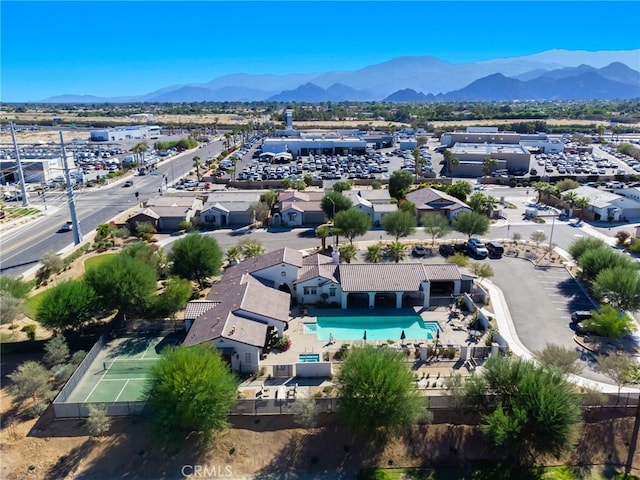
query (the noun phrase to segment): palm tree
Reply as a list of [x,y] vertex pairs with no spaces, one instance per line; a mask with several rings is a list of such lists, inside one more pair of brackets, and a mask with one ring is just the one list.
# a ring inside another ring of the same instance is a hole
[[201,158],[197,155],[193,157],[193,166],[196,170],[196,175],[198,182],[201,180],[200,173],[200,168],[202,165]]
[[569,213],[568,217],[572,219],[574,205],[578,198],[578,196],[577,192],[573,191],[568,191],[570,192],[567,192],[562,196],[563,200],[569,204]]
[[494,197],[488,194],[484,200],[483,206],[486,214],[490,217],[499,201]]
[[447,175],[452,176],[453,167],[457,167],[460,163],[458,158],[457,157],[453,157],[451,152],[450,149],[445,149],[443,153],[443,156],[445,160],[447,167]]
[[575,204],[574,202],[575,207],[580,209],[579,221],[580,223],[583,219],[584,211],[589,207],[590,203],[589,199],[586,197],[580,197],[576,199]]
[[331,234],[329,226],[325,225],[320,225],[316,230],[316,237],[320,238],[322,243],[322,251],[324,252],[326,249],[326,238]]
[[259,256],[265,254],[265,248],[258,243],[248,243],[242,247],[242,252],[245,258],[251,258]]
[[130,150],[135,155],[136,159],[136,163],[139,165],[143,165],[144,163],[144,155],[147,150],[147,146],[145,142],[140,142],[133,146]]
[[394,242],[386,247],[386,252],[389,257],[393,258],[396,263],[398,263],[406,257],[406,249],[405,245],[401,242]]
[[372,263],[380,263],[383,258],[383,247],[379,244],[375,244],[367,247],[367,251],[365,255],[365,261]]
[[452,176],[454,167],[456,167],[460,164],[460,160],[456,157],[452,157],[450,161],[451,165],[451,169],[450,176]]
[[543,194],[548,200],[551,195],[558,195],[559,191],[557,187],[547,182],[537,182],[533,184],[534,191],[538,192],[538,202],[542,201]]
[[449,149],[445,149],[442,153],[444,158],[447,169],[447,173],[451,172],[450,171],[450,167],[451,159],[452,155],[450,150]]
[[491,171],[498,165],[498,161],[495,159],[488,156],[483,159],[482,164],[482,171],[484,176],[488,176]]
[[339,248],[340,257],[340,261],[345,261],[343,262],[349,263],[357,257],[357,248],[352,244],[346,244]]
[[230,265],[235,265],[240,260],[241,256],[240,250],[237,247],[233,246],[234,247],[229,247],[226,251],[226,258]]

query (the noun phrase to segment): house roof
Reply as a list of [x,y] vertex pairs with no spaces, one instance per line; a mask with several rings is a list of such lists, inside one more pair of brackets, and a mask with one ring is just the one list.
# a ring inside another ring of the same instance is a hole
[[240,306],[240,310],[281,321],[285,322],[289,320],[290,301],[291,297],[290,294],[263,285],[259,283],[248,282],[243,285],[244,289]]
[[246,259],[233,266],[228,268],[227,272],[236,275],[246,273],[253,273],[283,263],[298,267],[302,267],[302,252],[286,247],[282,248],[269,252],[257,257]]
[[296,202],[287,201],[282,203],[281,209],[281,213],[284,213],[291,210],[295,210],[297,212],[303,212],[307,209],[304,207],[308,206],[304,203],[300,203]]
[[308,194],[294,190],[290,190],[282,192],[278,195],[278,202],[284,202],[288,201],[292,202],[301,201],[306,202],[310,200],[310,196]]
[[605,208],[620,198],[625,198],[620,195],[588,186],[582,186],[575,189],[569,190],[576,193],[578,197],[586,197],[589,201],[589,205],[596,208]]
[[322,254],[318,253],[314,253],[303,258],[303,265],[319,265],[333,262],[332,261],[332,257]]
[[[243,332],[243,340],[234,336],[235,340],[255,346],[264,346],[264,339],[260,340],[260,332],[266,333],[266,324],[247,317],[251,315],[257,315],[284,322],[289,321],[289,311],[290,295],[263,285],[259,282],[255,281],[248,275],[244,275],[228,278],[224,275],[221,282],[214,285],[207,296],[207,301],[216,304],[210,308],[204,309],[196,318],[184,341],[184,345],[193,345],[203,343],[224,336],[229,330],[228,323]],[[199,306],[190,306],[195,310]]]
[[452,264],[424,264],[423,266],[427,278],[431,281],[443,281],[460,280],[462,277],[459,269],[456,265]]
[[373,204],[373,210],[376,212],[393,212],[397,210],[397,206],[398,205],[389,203],[390,204]]
[[316,265],[303,265],[299,272],[298,277],[294,284],[300,283],[317,278],[321,278],[335,283],[339,283],[339,264],[327,263],[326,264]]
[[192,208],[200,200],[193,197],[188,197],[172,196],[166,195],[168,196],[156,196],[149,199],[145,204],[149,207],[185,207]]
[[343,191],[343,195],[353,201],[354,206],[362,205],[371,208],[373,204],[369,200],[359,194],[361,192],[351,190],[349,191]]
[[421,282],[426,281],[426,275],[422,263],[395,263],[391,264],[373,263],[353,263],[349,264],[340,264],[339,272],[342,290],[348,292],[377,291],[381,292],[396,291],[419,291]]
[[195,300],[187,303],[185,310],[184,318],[187,320],[192,320],[203,314],[219,304],[221,302],[209,300]]
[[429,205],[434,202],[444,202],[457,205],[468,208],[468,205],[456,198],[442,191],[435,189],[427,187],[411,192],[406,195],[406,199],[415,204],[418,209],[424,209],[428,207],[434,208]]
[[322,211],[321,202],[317,201],[300,202],[286,201],[281,203],[281,212],[284,213],[289,210],[294,210],[298,212],[310,212],[315,211],[319,212]]
[[256,322],[230,312],[227,317],[221,332],[221,336],[227,339],[253,346],[260,347],[265,347],[268,325],[264,323]]
[[366,189],[358,191],[359,195],[374,204],[391,203],[391,197],[388,189],[373,189],[369,190]]
[[137,212],[129,218],[129,221],[134,220],[137,218],[135,217],[143,216],[157,220],[160,218],[158,214],[154,210],[149,208],[146,208],[142,210],[138,212]]
[[159,218],[169,218],[173,217],[178,218],[184,218],[188,214],[191,209],[183,206],[156,206],[152,207],[148,207],[146,210],[152,211]]
[[205,205],[219,203],[225,204],[230,203],[252,203],[260,200],[261,193],[266,191],[238,191],[232,190],[230,191],[217,191],[208,193]]

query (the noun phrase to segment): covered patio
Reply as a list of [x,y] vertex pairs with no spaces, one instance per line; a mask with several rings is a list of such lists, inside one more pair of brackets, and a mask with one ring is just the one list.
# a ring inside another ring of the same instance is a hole
[[407,263],[381,264],[340,264],[341,308],[345,309],[351,306],[374,308],[389,307],[394,307],[398,309],[409,306],[421,306],[425,308],[429,308],[432,288],[438,292],[446,290],[447,294],[458,295],[462,292],[462,277],[457,267],[449,264],[437,265],[425,265],[421,263]]

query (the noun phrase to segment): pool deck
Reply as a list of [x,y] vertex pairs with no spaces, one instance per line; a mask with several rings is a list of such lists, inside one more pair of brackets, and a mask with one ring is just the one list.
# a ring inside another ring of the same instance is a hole
[[309,353],[318,353],[322,356],[324,352],[332,353],[340,349],[343,344],[358,345],[380,345],[385,344],[391,347],[401,348],[401,344],[414,348],[420,344],[433,344],[434,340],[406,338],[403,343],[399,338],[391,345],[385,340],[365,340],[347,341],[337,340],[333,343],[318,340],[316,334],[304,334],[304,323],[315,323],[318,317],[339,313],[343,316],[347,312],[352,315],[372,315],[384,316],[384,313],[391,313],[395,315],[419,315],[425,321],[433,321],[438,322],[442,330],[439,341],[439,345],[458,345],[465,344],[469,338],[469,334],[461,325],[462,320],[449,322],[449,309],[444,307],[434,307],[429,310],[417,307],[397,310],[362,310],[350,309],[346,311],[342,310],[310,309],[304,315],[302,309],[294,309],[289,324],[289,329],[284,333],[292,339],[292,347],[286,352],[269,354],[262,364],[266,366],[286,363],[291,364],[297,362],[300,354]]
[[[324,353],[328,352],[331,357],[343,344],[356,345],[365,345],[365,340],[328,342],[318,340],[315,334],[304,333],[304,324],[317,322],[317,317],[333,315],[370,315],[382,316],[386,313],[390,315],[419,315],[425,321],[433,321],[438,322],[442,330],[440,334],[439,345],[445,346],[469,345],[469,333],[463,326],[465,319],[451,320],[449,307],[434,307],[427,309],[417,307],[400,309],[377,309],[373,311],[366,309],[333,310],[310,308],[292,308],[289,329],[284,333],[293,341],[289,351],[278,353],[270,353],[261,363],[269,372],[273,366],[299,363],[299,354],[319,354],[322,362]],[[450,377],[453,373],[470,374],[466,368],[458,368],[461,362],[441,360],[429,363],[416,362],[413,368],[420,379],[428,375],[430,379]],[[252,381],[245,382],[241,387],[246,397],[251,398],[263,386],[278,385],[287,381],[296,383],[298,379],[269,378],[265,376]],[[366,344],[375,346],[384,344],[391,348],[409,348],[413,350],[419,345],[434,344],[434,340],[406,338],[403,343],[399,338],[391,344],[385,340],[367,340]],[[299,397],[310,396],[314,393],[310,387],[304,387],[300,381]],[[316,388],[332,384],[331,380],[325,379]],[[421,379],[417,386],[424,388],[427,381]]]

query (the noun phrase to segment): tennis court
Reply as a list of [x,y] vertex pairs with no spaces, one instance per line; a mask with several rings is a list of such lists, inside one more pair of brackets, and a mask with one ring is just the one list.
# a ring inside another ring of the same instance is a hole
[[106,403],[121,402],[133,402],[142,400],[143,389],[148,376],[148,370],[158,359],[163,348],[178,344],[181,340],[176,336],[172,334],[163,337],[153,336],[142,336],[113,339],[103,347],[85,374],[66,401],[70,403],[81,403],[102,402]]

